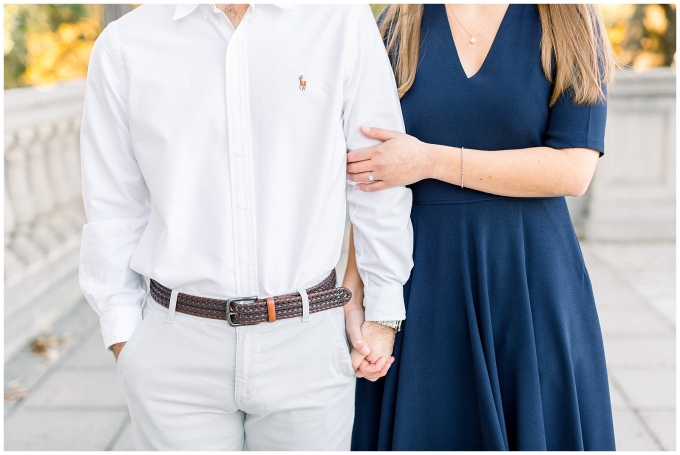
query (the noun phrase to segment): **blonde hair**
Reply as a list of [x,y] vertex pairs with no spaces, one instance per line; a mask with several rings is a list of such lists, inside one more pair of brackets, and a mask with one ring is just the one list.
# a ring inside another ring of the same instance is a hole
[[[545,76],[553,86],[552,94],[549,105],[552,106],[562,94],[568,90],[573,91],[573,99],[576,104],[594,104],[605,99],[602,86],[612,82],[618,62],[607,38],[603,18],[596,5],[578,4],[539,4],[538,9],[543,31],[541,43],[541,62]],[[414,82],[419,58],[420,34],[424,5],[394,4],[389,6],[383,11],[380,32],[386,42],[386,47],[391,60],[400,98],[408,91]]]

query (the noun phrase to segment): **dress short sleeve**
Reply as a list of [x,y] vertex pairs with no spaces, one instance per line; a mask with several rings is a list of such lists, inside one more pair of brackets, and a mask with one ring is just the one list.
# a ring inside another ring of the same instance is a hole
[[[593,105],[577,105],[573,103],[573,93],[567,89],[558,99],[549,111],[548,122],[544,142],[545,146],[558,149],[569,148],[587,148],[599,151],[601,156],[604,152],[604,140],[607,110],[606,99]],[[606,97],[606,87],[602,88]]]

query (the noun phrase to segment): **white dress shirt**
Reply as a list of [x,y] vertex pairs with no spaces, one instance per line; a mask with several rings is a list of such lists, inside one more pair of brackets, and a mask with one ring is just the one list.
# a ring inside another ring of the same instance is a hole
[[95,44],[90,61],[81,134],[83,193],[88,223],[84,225],[79,280],[85,296],[100,317],[105,346],[127,340],[141,321],[141,303],[146,293],[143,275],[185,294],[222,299],[253,296],[265,297],[294,292],[322,281],[340,258],[347,202],[354,229],[357,265],[365,285],[366,320],[394,320],[406,318],[402,290],[412,267],[411,191],[403,186],[373,193],[362,193],[346,180],[346,151],[377,144],[360,133],[360,127],[375,125],[403,132],[404,127],[393,75],[373,17],[367,5],[251,6],[236,29],[215,5],[144,5],[107,26]]

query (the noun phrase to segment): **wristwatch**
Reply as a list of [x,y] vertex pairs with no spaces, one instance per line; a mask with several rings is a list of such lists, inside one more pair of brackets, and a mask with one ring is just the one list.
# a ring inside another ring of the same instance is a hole
[[402,320],[394,320],[392,321],[370,321],[377,324],[392,328],[393,329],[397,332],[399,332],[401,328]]

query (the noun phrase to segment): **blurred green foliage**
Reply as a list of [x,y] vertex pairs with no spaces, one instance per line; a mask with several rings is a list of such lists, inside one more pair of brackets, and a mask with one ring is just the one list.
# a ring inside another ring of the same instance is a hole
[[388,4],[371,4],[370,6],[374,16],[377,19],[379,15],[382,11]]

